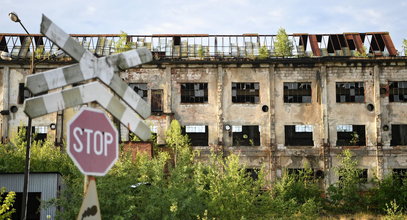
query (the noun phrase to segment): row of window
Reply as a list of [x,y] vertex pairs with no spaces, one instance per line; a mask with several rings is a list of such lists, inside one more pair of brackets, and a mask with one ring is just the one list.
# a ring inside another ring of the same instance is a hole
[[[336,129],[337,131],[337,139],[336,146],[365,146],[366,144],[365,125],[337,125]],[[285,137],[285,146],[314,146],[313,135],[313,129],[312,125],[284,125]],[[256,125],[245,125],[241,126],[231,126],[231,134],[233,142],[233,146],[260,146],[260,126]],[[208,146],[208,136],[209,138],[208,126],[202,125],[190,125],[182,128],[182,133],[188,135],[191,141],[191,146]],[[391,142],[391,146],[407,145],[407,125],[401,124],[392,124]]]
[[[365,98],[364,82],[336,82],[336,102],[341,103],[363,103]],[[284,82],[284,103],[311,103],[312,99],[312,93],[311,82]],[[260,102],[260,96],[259,92],[260,88],[259,83],[255,82],[248,82],[240,83],[232,82],[232,103],[250,103],[255,104]],[[208,83],[180,83],[181,91],[181,103],[208,103]],[[407,102],[407,81],[400,81],[396,82],[389,82],[389,102]],[[131,83],[130,86],[138,94],[147,101],[147,83]]]
[[[364,82],[336,82],[336,102],[341,103],[363,103],[365,98],[364,86]],[[311,103],[312,99],[312,95],[311,82],[284,82],[284,103]],[[260,87],[258,82],[252,82],[238,83],[232,82],[232,103],[248,103],[255,104],[260,102],[260,97],[259,93]],[[181,103],[208,103],[208,83],[181,83]],[[407,81],[394,81],[389,83],[389,102],[407,102]],[[151,98],[152,112],[162,112],[163,90],[151,90]],[[129,86],[141,97],[146,101],[148,96],[148,88],[147,83],[130,83]],[[19,90],[18,103],[22,104],[26,98],[30,97],[30,92],[24,87],[24,83],[19,83]]]

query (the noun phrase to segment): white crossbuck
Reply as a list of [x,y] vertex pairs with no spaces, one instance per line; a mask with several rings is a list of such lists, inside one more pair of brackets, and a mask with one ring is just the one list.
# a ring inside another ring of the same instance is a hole
[[[26,99],[24,108],[27,115],[33,118],[50,113],[90,102],[96,101],[139,137],[144,140],[148,139],[151,134],[146,135],[149,131],[148,127],[143,121],[138,118],[137,113],[144,119],[150,116],[151,112],[150,106],[121,79],[115,72],[126,69],[148,62],[152,60],[152,55],[150,51],[145,48],[136,49],[117,54],[99,58],[95,57],[91,52],[87,50],[44,15],[42,15],[41,32],[53,42],[79,63],[56,69],[51,70],[28,76],[26,79],[26,87],[34,94],[36,94],[91,79],[98,79],[114,91],[124,102],[111,94],[108,89],[101,84],[90,83],[83,86],[50,94],[40,96]],[[97,87],[99,90],[91,90]],[[81,92],[69,92],[71,91],[79,91]],[[75,88],[82,88],[78,90]]]
[[91,82],[86,84],[63,90],[60,92],[51,93],[37,97],[27,99],[25,103],[25,113],[32,118],[35,118],[43,115],[79,105],[95,101],[101,106],[108,111],[123,124],[126,126],[140,138],[146,141],[150,136],[150,129],[136,114],[133,109],[129,108],[125,103],[115,96],[102,84],[98,82]]
[[99,58],[95,57],[92,53],[84,48],[68,34],[67,34],[44,15],[42,17],[41,32],[79,63],[56,69],[28,76],[26,79],[26,87],[34,94],[38,94],[53,89],[60,88],[69,84],[76,83],[95,78],[97,78],[108,86],[123,99],[126,103],[140,114],[143,118],[147,118],[152,113],[149,105],[124,82],[115,72],[133,67],[152,60],[152,54],[148,49],[142,48],[128,51],[121,53]]

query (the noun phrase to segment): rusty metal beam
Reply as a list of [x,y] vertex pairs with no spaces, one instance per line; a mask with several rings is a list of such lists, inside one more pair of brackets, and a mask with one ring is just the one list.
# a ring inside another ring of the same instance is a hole
[[388,51],[390,56],[397,56],[397,51],[389,34],[387,32],[386,34],[382,34],[382,37],[384,41],[384,43]]
[[309,35],[309,38],[312,51],[314,56],[321,56],[321,52],[319,47],[318,44],[317,36],[315,35]]

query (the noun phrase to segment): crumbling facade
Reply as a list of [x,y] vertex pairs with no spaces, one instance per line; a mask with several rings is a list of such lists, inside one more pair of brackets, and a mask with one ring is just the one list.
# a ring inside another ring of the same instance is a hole
[[[363,178],[381,177],[392,172],[404,172],[407,168],[407,58],[397,55],[389,35],[385,33],[372,33],[369,41],[368,34],[353,34],[328,35],[326,48],[320,46],[325,36],[298,34],[290,37],[298,37],[295,56],[284,58],[272,58],[272,49],[268,50],[268,58],[258,59],[261,39],[256,41],[245,48],[235,47],[230,42],[229,54],[225,55],[225,43],[211,47],[188,44],[190,38],[197,39],[203,36],[177,36],[161,35],[156,38],[170,39],[171,48],[157,49],[153,36],[149,46],[145,40],[142,46],[151,47],[156,60],[148,64],[119,73],[122,78],[151,105],[152,115],[146,122],[157,135],[157,144],[165,144],[165,131],[173,118],[177,119],[184,126],[183,131],[190,137],[193,147],[200,150],[202,161],[212,150],[225,154],[238,153],[250,172],[263,166],[267,170],[271,181],[287,172],[296,172],[306,166],[312,167],[315,176],[323,177],[325,184],[331,184],[338,179],[333,170],[339,163],[337,156],[344,149],[351,149],[363,170]],[[24,94],[24,80],[29,68],[24,59],[0,61],[2,119],[2,140],[5,141],[16,133],[19,126],[23,126],[26,122],[21,99]],[[44,132],[60,144],[64,138],[64,130],[68,120],[81,106],[32,120],[36,133]],[[65,57],[58,60],[46,60],[35,65],[37,72],[55,68],[73,62]],[[370,41],[366,57],[354,57],[356,51],[364,52],[362,43]],[[129,131],[121,124],[120,129],[121,140],[129,140]],[[105,51],[105,46],[94,50],[96,54]],[[241,35],[253,40],[261,37]],[[219,36],[218,41],[231,36]],[[18,107],[17,111],[11,111],[12,106]]]

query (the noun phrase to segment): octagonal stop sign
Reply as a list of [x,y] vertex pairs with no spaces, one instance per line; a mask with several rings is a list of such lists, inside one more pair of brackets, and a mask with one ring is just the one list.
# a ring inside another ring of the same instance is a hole
[[81,172],[86,175],[99,176],[104,176],[118,159],[118,134],[117,130],[110,120],[105,114],[104,112],[94,109],[88,108],[83,108],[68,122],[68,132],[67,151],[69,155]]

